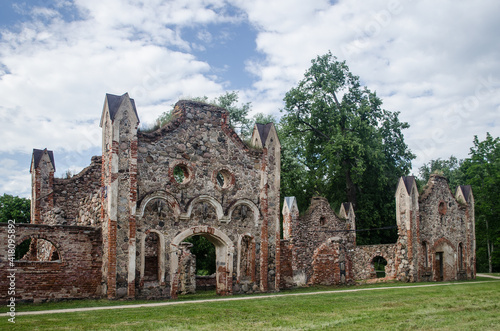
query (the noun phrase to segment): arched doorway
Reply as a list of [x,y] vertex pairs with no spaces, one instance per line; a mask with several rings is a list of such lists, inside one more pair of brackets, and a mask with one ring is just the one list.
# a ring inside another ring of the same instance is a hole
[[182,242],[187,238],[198,235],[204,237],[215,246],[216,258],[216,294],[221,295],[232,294],[232,281],[233,265],[234,245],[230,238],[221,231],[215,228],[208,226],[195,226],[183,231],[173,239],[170,245],[170,261],[171,297],[176,299],[178,290],[180,273],[180,261],[182,264]]

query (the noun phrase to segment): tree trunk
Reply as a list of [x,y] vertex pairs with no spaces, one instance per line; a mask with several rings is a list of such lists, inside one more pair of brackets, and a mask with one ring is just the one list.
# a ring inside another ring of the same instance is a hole
[[486,229],[487,247],[488,259],[489,273],[492,273],[492,261],[493,245],[494,244],[490,243],[489,236],[489,231],[488,222],[489,221],[485,220]]
[[356,193],[356,187],[351,178],[349,167],[346,161],[344,164],[346,167],[346,195],[347,193],[348,202],[352,203],[354,209],[356,209],[357,196]]

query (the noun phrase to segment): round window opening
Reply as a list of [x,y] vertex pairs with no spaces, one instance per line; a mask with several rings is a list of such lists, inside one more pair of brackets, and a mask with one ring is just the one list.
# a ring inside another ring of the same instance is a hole
[[187,166],[183,164],[179,164],[174,167],[173,172],[173,176],[175,181],[179,184],[186,184],[189,180],[189,170]]
[[216,177],[216,182],[217,186],[221,189],[225,189],[229,188],[232,184],[233,180],[232,179],[232,175],[228,170],[224,169],[218,171]]

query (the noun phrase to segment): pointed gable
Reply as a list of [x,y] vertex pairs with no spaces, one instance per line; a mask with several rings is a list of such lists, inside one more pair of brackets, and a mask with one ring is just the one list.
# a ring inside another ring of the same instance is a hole
[[416,181],[414,176],[402,176],[404,177],[400,177],[399,183],[397,188],[396,191],[396,195],[398,195],[401,190],[401,189],[403,185],[405,190],[410,197],[412,193],[412,189],[415,188],[415,192],[418,192],[416,185]]
[[298,212],[298,208],[297,204],[296,199],[295,197],[285,197],[282,212],[284,214],[289,213]]
[[38,168],[40,163],[40,162],[45,154],[47,154],[53,169],[55,172],[55,163],[53,153],[53,151],[47,150],[47,147],[43,150],[37,149],[33,149],[32,159],[30,172],[34,169]]
[[267,146],[267,140],[269,139],[270,135],[275,137],[279,145],[279,141],[277,133],[273,122],[265,124],[256,123],[253,130],[251,139],[251,143],[254,147],[263,148]]
[[110,118],[113,122],[120,108],[125,105],[126,102],[129,101],[134,112],[134,113],[138,123],[139,119],[134,99],[131,99],[127,93],[120,96],[110,94],[106,94],[100,126],[103,127],[104,118],[107,109]]
[[455,196],[457,200],[461,197],[467,203],[469,203],[471,201],[472,193],[472,189],[470,185],[461,185],[457,187],[457,188]]
[[348,202],[345,202],[341,204],[341,207],[339,212],[339,216],[343,218],[347,218],[351,215],[350,214],[354,212],[353,208],[352,203]]

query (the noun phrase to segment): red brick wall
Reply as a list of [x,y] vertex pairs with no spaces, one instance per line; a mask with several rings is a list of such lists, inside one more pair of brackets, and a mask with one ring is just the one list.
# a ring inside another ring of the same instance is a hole
[[[102,253],[101,234],[100,229],[76,226],[56,226],[25,224],[18,224],[16,228],[16,243],[18,244],[29,238],[42,238],[51,242],[57,249],[60,257],[59,261],[42,262],[18,261],[14,262],[15,276],[15,300],[32,301],[37,302],[41,301],[76,298],[100,297]],[[11,268],[7,259],[8,241],[7,224],[0,224],[0,247],[2,254],[0,261],[0,299],[5,300],[9,297],[8,293],[9,283],[7,277]]]

